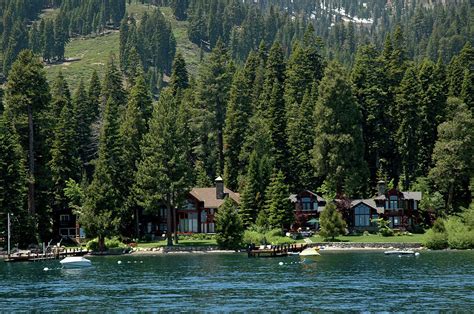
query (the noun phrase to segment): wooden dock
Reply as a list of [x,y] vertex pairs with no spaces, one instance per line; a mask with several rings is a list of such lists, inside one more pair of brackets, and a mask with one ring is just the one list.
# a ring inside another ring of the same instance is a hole
[[89,250],[84,250],[81,248],[79,249],[66,249],[62,251],[60,250],[53,250],[52,252],[44,253],[30,253],[32,252],[24,253],[15,253],[5,257],[3,262],[32,262],[48,260],[61,259],[70,256],[83,256],[89,253]]
[[307,248],[307,244],[288,244],[286,245],[269,245],[257,247],[252,247],[247,250],[248,257],[282,257],[287,256],[292,253],[298,253],[302,251]]

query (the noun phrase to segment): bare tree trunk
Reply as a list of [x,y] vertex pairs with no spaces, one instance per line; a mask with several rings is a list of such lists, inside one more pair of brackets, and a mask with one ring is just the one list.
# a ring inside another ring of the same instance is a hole
[[452,183],[450,183],[449,191],[448,191],[447,208],[445,209],[448,211],[444,213],[446,214],[448,214],[446,213],[451,211],[451,210],[454,197],[454,184]]
[[35,179],[34,175],[35,171],[34,166],[35,165],[34,158],[34,127],[32,113],[31,109],[31,105],[27,105],[28,115],[29,139],[29,161],[28,196],[28,207],[30,214],[35,214]]
[[176,207],[173,207],[173,221],[174,227],[173,225],[174,234],[174,238],[175,244],[178,244],[178,240],[177,227],[177,211]]
[[102,235],[101,234],[98,238],[99,253],[100,251],[101,253],[105,251],[105,237]]
[[166,234],[167,240],[167,244],[168,246],[172,246],[173,245],[172,234],[172,212],[171,207],[169,202],[166,203],[167,211],[167,230]]

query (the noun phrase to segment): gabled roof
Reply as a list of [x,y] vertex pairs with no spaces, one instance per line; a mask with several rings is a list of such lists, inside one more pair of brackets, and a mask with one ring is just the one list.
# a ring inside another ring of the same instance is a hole
[[412,199],[418,201],[420,201],[422,198],[422,192],[402,192],[404,196],[405,199]]
[[384,208],[382,207],[377,207],[374,199],[357,199],[351,201],[351,208],[353,208],[362,203],[369,207],[370,207],[376,210],[379,214],[384,212]]
[[[420,201],[422,198],[422,192],[400,192],[403,194],[403,198],[407,200],[411,200]],[[387,199],[385,195],[380,195],[374,198],[376,200],[385,200]]]
[[297,194],[291,194],[289,198],[292,203],[293,203],[297,202],[298,194],[299,196],[302,192],[306,192],[310,194],[316,198],[318,202],[326,202],[326,200],[317,194],[309,190],[304,190]]
[[[200,201],[204,203],[204,208],[218,208],[224,203],[224,199],[217,199],[216,194],[216,190],[215,186],[210,188],[193,188],[190,193],[193,197]],[[224,187],[224,193],[228,194],[229,197],[239,204],[240,202],[240,197],[239,193],[236,193]]]

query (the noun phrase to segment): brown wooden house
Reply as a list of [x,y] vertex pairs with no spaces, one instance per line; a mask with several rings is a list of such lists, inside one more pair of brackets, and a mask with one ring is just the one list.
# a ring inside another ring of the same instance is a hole
[[216,185],[215,187],[203,188],[193,188],[190,192],[184,207],[179,209],[177,213],[177,219],[178,233],[184,234],[197,233],[215,233],[215,226],[214,217],[219,207],[223,204],[225,199],[227,196],[234,200],[238,205],[240,202],[240,195],[224,187],[224,183],[221,177],[218,177],[215,181]]
[[294,206],[295,222],[294,229],[301,227],[315,227],[315,224],[308,224],[308,221],[315,219],[319,219],[319,215],[324,209],[326,204],[326,200],[320,196],[313,192],[309,190],[304,190],[296,194],[290,195],[290,200]]
[[376,224],[372,223],[372,219],[381,218],[387,219],[391,228],[406,230],[412,230],[416,224],[420,223],[420,214],[418,209],[422,196],[422,192],[406,192],[400,191],[395,188],[390,190],[386,190],[384,181],[378,181],[378,191],[377,196],[371,199],[355,200],[351,201],[350,218],[347,222],[349,228],[355,230],[365,230],[372,231],[376,230]]

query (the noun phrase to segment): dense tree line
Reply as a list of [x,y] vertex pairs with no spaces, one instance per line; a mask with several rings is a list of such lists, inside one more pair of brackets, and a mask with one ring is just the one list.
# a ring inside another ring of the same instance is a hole
[[176,42],[170,24],[165,18],[159,9],[154,9],[150,14],[146,13],[141,17],[140,21],[136,21],[133,17],[129,17],[122,20],[120,28],[120,67],[126,74],[131,81],[135,78],[137,69],[142,66],[147,73],[150,81],[157,80],[157,77],[162,78],[163,73],[170,74],[172,62],[176,52]]
[[213,1],[203,0],[174,1],[175,15],[178,19],[188,18],[188,39],[201,46],[213,48],[219,37],[231,47],[232,55],[242,62],[251,50],[256,49],[262,41],[270,46],[276,39],[284,46],[286,55],[290,53],[293,41],[301,39],[308,24],[313,24],[317,35],[325,42],[324,55],[330,58],[335,58],[346,64],[353,62],[357,45],[372,43],[379,49],[383,47],[385,38],[397,25],[401,25],[403,32],[407,34],[407,54],[409,58],[419,61],[425,57],[435,60],[441,57],[445,63],[460,51],[466,42],[472,41],[473,33],[469,16],[473,14],[469,1],[451,1],[447,2],[418,0],[408,1],[388,1],[383,0],[357,1],[328,1],[316,0],[294,1],[287,0],[277,1],[248,1],[226,0]]
[[[137,22],[129,17],[122,22],[120,58],[111,57],[101,80],[95,72],[89,82],[69,87],[60,72],[52,84],[47,83],[40,59],[29,50],[24,50],[13,64],[5,87],[0,125],[0,206],[13,213],[32,232],[19,233],[16,241],[25,244],[37,239],[48,240],[52,237],[52,217],[59,210],[72,207],[78,210],[80,222],[90,236],[98,236],[101,247],[106,236],[118,234],[134,236],[137,231],[134,222],[139,212],[157,214],[165,208],[168,220],[168,240],[171,244],[172,220],[190,188],[194,186],[209,186],[215,177],[223,175],[227,187],[241,193],[239,215],[244,226],[288,227],[293,218],[288,195],[305,188],[333,197],[365,197],[373,195],[375,183],[381,178],[405,189],[424,190],[423,208],[438,210],[440,214],[456,212],[471,201],[473,170],[473,119],[472,70],[474,62],[474,49],[468,43],[446,63],[443,58],[419,58],[409,55],[408,34],[398,25],[387,35],[381,48],[374,44],[359,45],[352,66],[344,65],[327,55],[317,29],[309,22],[300,34],[286,43],[277,36],[251,47],[243,63],[233,59],[232,43],[219,35],[195,76],[189,75],[183,55],[167,49],[166,60],[161,53],[162,38],[169,45],[172,37],[170,28],[157,9]],[[153,103],[149,72],[154,68],[170,74],[168,87],[161,90],[158,101]],[[161,25],[166,29],[154,38],[155,25]],[[265,1],[254,7],[266,13]],[[232,213],[226,212],[225,219],[232,219]],[[236,206],[227,202],[227,209]],[[173,55],[175,61],[166,65]]]
[[[30,49],[35,53],[41,55],[46,62],[64,60],[65,47],[71,37],[103,32],[107,28],[117,28],[125,15],[125,0],[110,0],[106,1],[96,0],[79,1],[75,0],[40,0],[36,1],[11,0],[0,2],[0,22],[2,66],[2,75],[7,76],[12,64],[22,49]],[[43,9],[55,9],[59,10],[58,14],[38,20],[39,15]]]

